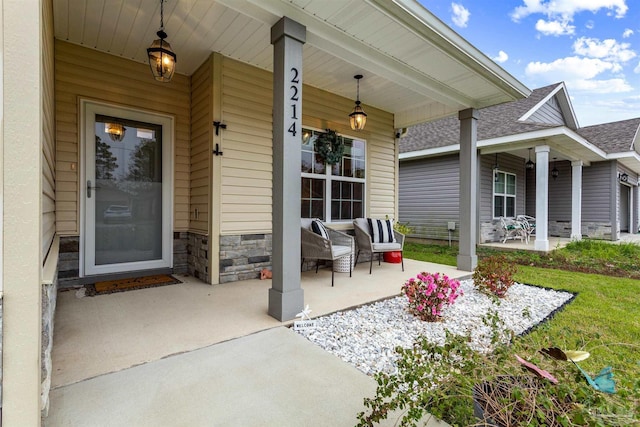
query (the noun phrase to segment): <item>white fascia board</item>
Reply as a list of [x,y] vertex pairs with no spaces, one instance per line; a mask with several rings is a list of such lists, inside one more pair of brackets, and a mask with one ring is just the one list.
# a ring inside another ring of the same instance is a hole
[[606,157],[611,160],[616,160],[632,170],[632,171],[640,175],[640,155],[634,151],[629,152],[615,153],[611,153]]
[[[444,23],[415,0],[368,0],[369,4],[376,4],[380,10],[385,10],[388,15],[400,20],[407,28],[411,28],[415,33],[429,40],[439,49],[477,73],[483,75],[487,80],[510,96],[515,100],[530,96],[531,90]],[[414,19],[408,20],[407,16],[403,16],[396,11],[398,7]]]
[[423,158],[438,156],[457,153],[460,151],[460,144],[456,144],[447,146],[438,147],[415,151],[402,153],[399,154],[399,161],[408,160],[413,160]]

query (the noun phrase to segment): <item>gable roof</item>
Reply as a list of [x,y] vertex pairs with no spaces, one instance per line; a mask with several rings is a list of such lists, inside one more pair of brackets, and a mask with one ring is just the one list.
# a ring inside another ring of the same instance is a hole
[[578,133],[586,139],[607,153],[619,153],[632,151],[636,151],[639,149],[637,140],[639,137],[640,117],[632,119],[595,125],[585,127],[578,129]]
[[[557,127],[567,126],[574,129],[577,127],[577,121],[568,100],[564,83],[557,83],[533,90],[528,98],[484,108],[478,110],[478,120],[477,137],[478,141]],[[459,144],[460,126],[457,116],[450,116],[443,119],[414,126],[408,129],[406,136],[400,140],[400,152],[404,153]],[[558,103],[562,113],[565,124],[547,124],[532,120],[532,116],[554,96],[558,96]]]

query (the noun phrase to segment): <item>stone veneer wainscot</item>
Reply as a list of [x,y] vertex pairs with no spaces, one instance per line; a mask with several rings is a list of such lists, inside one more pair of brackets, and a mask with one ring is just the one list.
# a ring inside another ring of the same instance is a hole
[[271,234],[246,234],[244,235],[225,235],[220,237],[220,283],[259,278],[261,269],[271,267],[272,240]]

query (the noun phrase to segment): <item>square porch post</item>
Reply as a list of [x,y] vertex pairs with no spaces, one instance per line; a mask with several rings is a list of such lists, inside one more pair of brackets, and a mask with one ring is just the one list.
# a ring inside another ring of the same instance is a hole
[[572,161],[572,215],[571,240],[581,240],[582,236],[581,227],[581,212],[582,190],[582,173],[583,161]]
[[300,179],[301,161],[302,74],[302,48],[306,38],[306,27],[284,16],[271,29],[271,42],[274,46],[273,97],[273,143],[272,248],[272,266],[273,272],[272,287],[269,291],[268,314],[281,321],[293,319],[303,308],[304,296],[301,286],[300,264],[301,250],[300,227],[300,209],[301,187]]
[[549,173],[549,158],[550,146],[538,146],[535,148],[536,154],[536,236],[534,249],[538,251],[549,251],[548,228],[548,195]]
[[476,245],[477,233],[477,196],[478,190],[477,169],[477,121],[478,117],[476,109],[470,108],[459,112],[460,128],[460,184],[459,213],[460,217],[459,252],[457,259],[457,269],[465,271],[473,271],[477,265]]

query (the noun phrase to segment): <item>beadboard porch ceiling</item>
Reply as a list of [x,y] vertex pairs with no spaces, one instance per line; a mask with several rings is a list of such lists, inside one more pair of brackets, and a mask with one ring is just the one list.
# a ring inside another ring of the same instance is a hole
[[[307,27],[307,41],[304,47],[303,79],[306,84],[349,98],[355,98],[355,74],[364,74],[359,95],[365,108],[369,105],[395,114],[395,127],[402,127],[447,116],[469,107],[480,108],[521,98],[530,93],[526,87],[448,27],[414,0],[211,0],[165,0],[164,19],[167,40],[178,55],[177,72],[190,76],[213,51],[263,69],[272,70],[273,56],[269,28],[285,15]],[[56,38],[143,63],[147,61],[146,49],[155,38],[160,22],[160,0],[53,0],[55,34]]]

